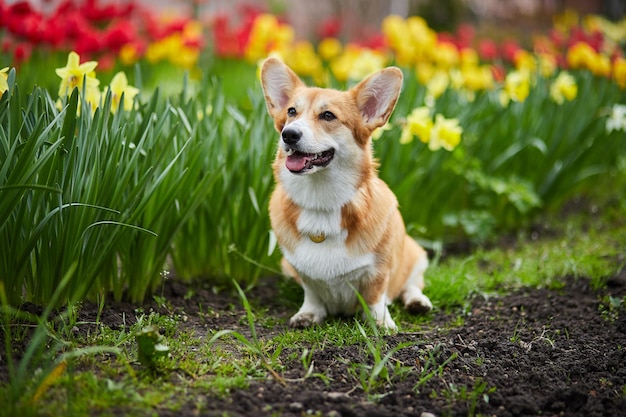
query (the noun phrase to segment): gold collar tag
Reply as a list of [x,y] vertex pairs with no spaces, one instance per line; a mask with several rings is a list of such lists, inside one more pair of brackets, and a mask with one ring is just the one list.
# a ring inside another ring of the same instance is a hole
[[310,240],[315,243],[320,243],[326,240],[326,235],[323,233],[319,233],[321,234],[310,234],[308,235]]

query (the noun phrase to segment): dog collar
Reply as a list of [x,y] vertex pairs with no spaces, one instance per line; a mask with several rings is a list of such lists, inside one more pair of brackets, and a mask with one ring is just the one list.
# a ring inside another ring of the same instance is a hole
[[323,232],[319,234],[308,234],[309,239],[315,243],[320,243],[326,240],[326,236]]

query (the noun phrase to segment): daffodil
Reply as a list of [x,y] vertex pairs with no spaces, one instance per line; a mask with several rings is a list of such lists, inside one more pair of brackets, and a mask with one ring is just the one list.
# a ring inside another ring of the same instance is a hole
[[8,90],[8,85],[7,81],[8,77],[8,73],[9,67],[5,67],[0,70],[0,95],[1,97],[4,93],[4,92]]
[[371,49],[363,48],[360,53],[352,63],[348,78],[352,80],[360,80],[383,68],[386,64],[386,57],[381,53]]
[[558,105],[562,104],[565,100],[570,101],[576,98],[578,90],[576,82],[573,76],[563,70],[557,77],[551,85],[550,90],[550,96]]
[[445,42],[441,42],[432,49],[433,58],[436,64],[441,68],[448,69],[454,67],[458,65],[460,60],[460,55],[457,47],[450,43]]
[[512,71],[506,76],[504,88],[500,95],[500,102],[505,108],[511,100],[513,101],[522,102],[526,99],[530,91],[530,74],[526,71]]
[[430,140],[433,123],[431,116],[431,112],[430,108],[424,106],[416,108],[407,116],[405,125],[402,131],[400,141],[401,144],[407,144],[413,141],[413,137],[416,136],[424,143],[428,143]]
[[[61,82],[59,90],[59,96],[64,97],[70,94],[74,88],[78,88],[80,92],[86,95],[92,93],[98,89],[99,81],[95,76],[95,69],[98,64],[96,61],[90,61],[80,64],[80,56],[74,52],[70,52],[66,66],[61,68],[56,68],[56,74],[61,78]],[[82,90],[85,86],[85,91]]]
[[430,79],[426,84],[427,94],[434,99],[439,98],[445,91],[448,88],[450,80],[448,74],[443,71],[437,71]]
[[611,112],[606,122],[606,128],[608,134],[614,131],[626,131],[626,105],[620,104],[614,104],[611,110]]
[[[120,106],[120,104],[125,111],[130,111],[132,108],[135,96],[139,93],[138,89],[128,84],[127,78],[124,72],[118,72],[113,78],[109,86],[105,88],[103,95],[106,96],[110,90],[111,96],[111,112],[116,113]],[[119,102],[122,100],[123,95],[123,102]]]
[[472,91],[478,91],[491,89],[494,85],[493,75],[490,67],[486,65],[482,65],[480,66],[468,66],[462,67],[461,72],[464,82],[465,87]]
[[430,150],[435,151],[441,148],[451,151],[455,149],[461,141],[461,137],[463,130],[459,123],[459,119],[448,119],[438,113],[435,118],[435,122],[430,133],[430,140],[428,144]]
[[543,53],[538,55],[539,63],[539,70],[542,76],[549,77],[553,75],[556,70],[558,66],[556,58],[552,54]]
[[392,126],[388,121],[385,125],[379,128],[375,129],[373,133],[372,134],[372,138],[373,140],[377,140],[381,138],[384,133],[385,132],[391,130]]

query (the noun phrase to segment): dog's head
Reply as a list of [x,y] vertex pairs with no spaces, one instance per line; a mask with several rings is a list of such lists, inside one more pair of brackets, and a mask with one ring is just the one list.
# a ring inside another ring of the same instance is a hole
[[384,69],[370,76],[351,89],[344,92],[331,89],[309,88],[286,65],[276,58],[269,58],[264,62],[261,72],[261,80],[268,110],[275,123],[275,127],[281,135],[277,161],[281,165],[280,169],[297,175],[310,174],[333,167],[355,169],[364,163],[371,163],[371,153],[368,148],[373,130],[384,125],[389,118],[394,108],[402,87],[402,72],[397,68],[392,67]]

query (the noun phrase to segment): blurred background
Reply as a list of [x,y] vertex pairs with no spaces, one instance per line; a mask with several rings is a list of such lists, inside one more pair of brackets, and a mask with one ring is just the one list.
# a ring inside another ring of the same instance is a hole
[[[412,15],[419,15],[425,18],[431,27],[437,31],[452,30],[462,22],[468,22],[490,31],[525,31],[538,27],[545,27],[551,24],[552,17],[566,10],[573,10],[582,15],[589,14],[602,15],[612,20],[619,20],[626,11],[626,0],[340,0],[289,0],[146,0],[129,2],[128,0],[103,0],[98,3],[122,5],[129,3],[138,3],[150,8],[167,13],[190,15],[208,20],[220,15],[239,9],[243,6],[260,8],[283,16],[294,26],[298,37],[309,39],[326,35],[319,30],[330,31],[347,38],[359,38],[378,29],[382,20],[386,15],[395,14],[405,17]],[[26,2],[43,11],[51,11],[64,1],[46,0],[32,0]],[[18,3],[20,0],[4,0],[7,5]]]

